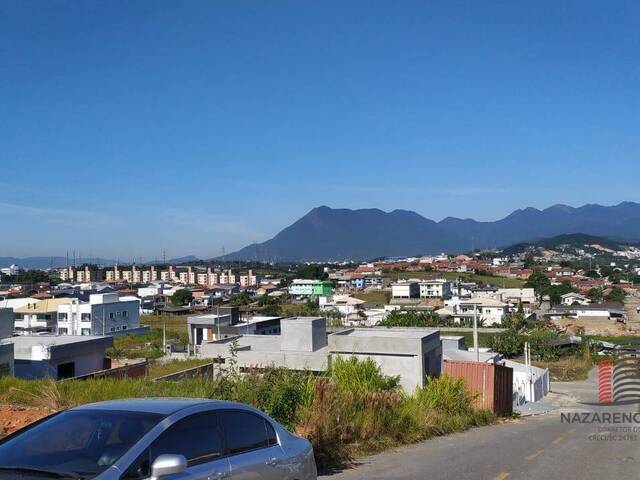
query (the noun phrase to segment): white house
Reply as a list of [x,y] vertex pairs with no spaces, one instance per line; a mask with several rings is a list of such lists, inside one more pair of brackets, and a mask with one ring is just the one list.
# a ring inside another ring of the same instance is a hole
[[578,293],[572,292],[567,293],[561,296],[561,301],[562,305],[568,305],[566,306],[577,305],[588,305],[592,302],[589,298],[584,295]]
[[70,303],[60,305],[57,309],[57,334],[62,335],[108,335],[124,331],[140,328],[140,299],[122,301],[116,293],[106,293],[104,294],[91,294],[89,302],[82,302],[77,299],[69,299]]
[[437,279],[433,280],[423,280],[419,282],[419,294],[420,298],[438,298],[443,299],[451,296],[452,290],[451,286],[451,282],[443,279]]
[[363,305],[367,302],[347,295],[340,295],[336,294],[331,296],[323,296],[319,297],[319,306],[320,310],[336,310],[346,319],[351,319],[359,313],[363,309]]
[[536,303],[536,299],[535,290],[532,288],[503,288],[492,291],[494,290],[476,291],[473,296],[475,298],[489,298],[506,303],[514,310],[521,306],[524,312],[528,314],[534,310]]
[[479,322],[482,321],[484,325],[500,325],[504,317],[508,312],[508,305],[503,302],[489,298],[471,298],[473,299],[461,300],[456,304],[448,306],[452,310],[452,315],[456,321],[468,320],[472,320],[475,314]]
[[414,281],[406,281],[402,282],[396,282],[391,284],[392,292],[392,297],[395,299],[407,299],[418,298],[420,294],[420,288],[418,282]]

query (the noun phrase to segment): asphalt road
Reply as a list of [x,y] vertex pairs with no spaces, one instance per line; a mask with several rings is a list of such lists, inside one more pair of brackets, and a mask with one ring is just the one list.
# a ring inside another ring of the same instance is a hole
[[[640,428],[640,423],[619,425],[617,432],[598,432],[604,427],[610,428],[614,425],[594,424],[569,424],[561,422],[561,412],[588,412],[637,411],[638,406],[612,407],[588,406],[581,402],[596,402],[596,379],[594,370],[588,381],[552,384],[553,393],[547,398],[557,409],[544,415],[519,419],[494,426],[474,429],[463,433],[437,439],[359,460],[354,468],[322,477],[329,480],[436,479],[580,479],[640,479]],[[602,436],[613,433],[613,439],[592,438],[597,434]],[[624,432],[621,427],[639,430],[635,432]],[[630,435],[636,438],[625,438]]]

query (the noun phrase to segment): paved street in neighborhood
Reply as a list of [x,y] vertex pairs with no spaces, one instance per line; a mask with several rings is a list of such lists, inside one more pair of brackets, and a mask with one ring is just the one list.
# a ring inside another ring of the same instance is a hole
[[[566,479],[640,479],[640,432],[631,432],[637,439],[599,440],[590,438],[603,424],[561,424],[561,412],[586,412],[637,411],[637,405],[621,407],[584,406],[581,402],[595,402],[597,398],[595,369],[587,381],[551,384],[554,391],[548,398],[558,409],[544,415],[520,419],[489,427],[474,429],[463,433],[440,438],[359,460],[355,468],[323,477],[332,480],[421,479]],[[633,429],[633,424],[622,425]],[[630,435],[619,431],[617,435]]]

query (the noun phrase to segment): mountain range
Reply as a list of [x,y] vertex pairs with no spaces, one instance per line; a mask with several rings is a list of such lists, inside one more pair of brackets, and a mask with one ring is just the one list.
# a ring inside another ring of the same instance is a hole
[[387,212],[377,209],[335,209],[325,206],[317,207],[267,241],[253,244],[225,256],[226,260],[301,261],[319,261],[364,260],[385,257],[423,255],[444,252],[452,253],[465,252],[474,249],[504,247],[528,240],[546,238],[564,234],[580,233],[624,241],[635,241],[640,238],[640,203],[624,202],[613,206],[589,204],[576,208],[565,205],[555,205],[542,210],[531,207],[517,210],[500,220],[487,222],[449,217],[437,222],[426,218],[413,211],[399,210]]
[[[640,203],[624,202],[613,206],[589,204],[576,208],[565,205],[555,205],[543,210],[532,208],[520,209],[497,221],[487,222],[449,217],[437,222],[412,211],[400,210],[385,212],[379,209],[335,209],[325,206],[317,207],[267,241],[253,244],[224,256],[225,260],[289,261],[326,261],[367,260],[386,257],[424,255],[443,252],[455,253],[487,248],[503,248],[525,242],[528,246],[537,239],[548,239],[559,235],[572,234],[601,237],[617,243],[637,243],[640,238]],[[68,263],[65,257],[41,257],[24,258],[0,257],[0,268],[13,264],[25,268],[39,268],[62,267]],[[167,263],[180,264],[198,260],[194,255],[168,260]],[[107,266],[115,264],[117,260],[100,258],[100,263]],[[78,259],[76,263],[94,263],[97,259]]]

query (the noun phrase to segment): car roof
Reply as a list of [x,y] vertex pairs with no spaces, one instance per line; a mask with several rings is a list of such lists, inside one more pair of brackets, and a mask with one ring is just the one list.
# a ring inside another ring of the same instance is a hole
[[82,405],[72,410],[100,410],[123,411],[130,411],[170,415],[175,413],[183,409],[195,406],[208,406],[213,409],[218,408],[227,408],[231,407],[236,408],[251,408],[238,403],[225,401],[193,398],[137,398],[133,399],[126,399],[106,401]]

